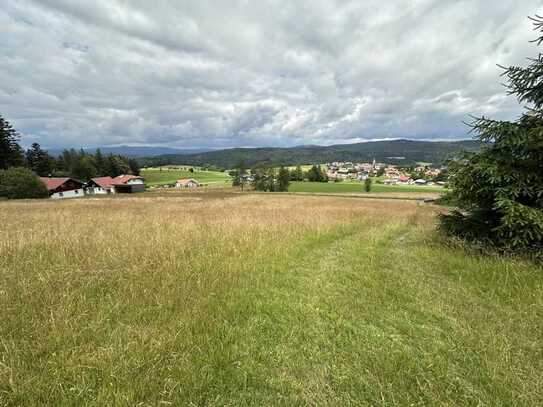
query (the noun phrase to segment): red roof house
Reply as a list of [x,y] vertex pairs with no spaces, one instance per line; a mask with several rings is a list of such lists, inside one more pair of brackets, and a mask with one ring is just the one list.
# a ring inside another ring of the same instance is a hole
[[84,183],[78,180],[71,178],[60,178],[44,177],[40,177],[40,180],[44,183],[48,190],[51,198],[69,198],[80,197],[84,196]]

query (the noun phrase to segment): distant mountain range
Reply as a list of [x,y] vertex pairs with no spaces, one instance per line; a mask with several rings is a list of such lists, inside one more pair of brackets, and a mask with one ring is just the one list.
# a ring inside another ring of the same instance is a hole
[[237,148],[188,154],[165,154],[141,159],[142,165],[153,165],[184,164],[198,166],[213,166],[221,168],[234,168],[242,159],[247,166],[258,164],[269,166],[324,163],[337,161],[370,162],[374,159],[379,162],[404,165],[410,165],[420,162],[424,162],[438,164],[462,150],[475,151],[479,149],[479,142],[472,140],[445,142],[404,140],[379,141],[350,144],[341,144],[329,146],[299,146],[287,148]]
[[[212,150],[208,149],[182,149],[163,147],[141,146],[118,146],[116,147],[104,147],[82,148],[85,152],[94,154],[97,148],[101,149],[102,154],[108,155],[109,154],[120,155],[133,158],[148,157],[152,157],[162,155],[179,155],[196,154]],[[48,153],[54,156],[59,156],[64,149],[49,149]]]

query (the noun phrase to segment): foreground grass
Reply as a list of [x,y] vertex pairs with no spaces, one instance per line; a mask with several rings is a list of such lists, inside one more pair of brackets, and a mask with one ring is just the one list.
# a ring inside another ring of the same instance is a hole
[[146,184],[150,186],[170,184],[175,184],[177,180],[184,178],[192,178],[203,184],[207,184],[215,186],[224,185],[230,185],[231,181],[229,176],[226,172],[210,171],[203,171],[196,168],[193,173],[186,169],[171,169],[163,168],[162,170],[158,169],[143,169],[140,174],[145,178]]
[[543,398],[543,277],[541,267],[518,260],[471,256],[459,249],[443,247],[433,233],[435,209],[415,202],[341,199],[336,197],[195,194],[184,197],[153,197],[97,199],[57,202],[0,202],[0,222],[3,238],[0,242],[0,405],[285,405],[541,405]]
[[[298,192],[331,193],[360,193],[364,192],[364,185],[360,182],[340,182],[336,183],[332,182],[325,183],[315,182],[292,182],[289,188],[289,192]],[[445,192],[444,188],[436,186],[421,186],[399,185],[388,185],[373,183],[371,190],[373,192],[380,193],[387,192],[432,193],[436,193]]]

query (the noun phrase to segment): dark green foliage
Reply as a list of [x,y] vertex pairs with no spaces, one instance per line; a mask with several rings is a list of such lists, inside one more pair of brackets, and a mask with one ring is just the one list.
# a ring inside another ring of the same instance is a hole
[[103,155],[100,149],[97,149],[94,156],[94,164],[96,171],[97,174],[101,175],[106,174],[107,165],[107,161],[105,157]]
[[78,160],[74,162],[70,170],[71,176],[77,179],[84,180],[88,180],[96,176],[97,176],[97,172],[93,162],[92,158],[85,155],[82,155]]
[[26,162],[28,167],[36,174],[40,176],[50,176],[54,172],[55,166],[55,161],[45,150],[41,149],[41,146],[37,143],[33,143],[26,153]]
[[290,180],[293,181],[303,181],[304,176],[303,171],[300,165],[298,165],[295,169],[290,172]]
[[18,132],[14,129],[10,123],[1,116],[0,117],[0,169],[6,169],[15,166],[24,166],[24,161],[23,152],[18,143],[20,136]]
[[[521,102],[529,104],[525,112],[516,122],[490,120],[484,117],[475,119],[471,125],[477,139],[483,143],[480,153],[466,154],[464,158],[450,164],[450,184],[453,189],[449,196],[459,209],[441,218],[441,227],[451,234],[508,249],[528,249],[539,250],[543,249],[543,98],[542,84],[543,60],[540,56],[526,68],[511,67],[505,70],[504,74],[508,79],[510,93],[515,94]],[[536,26],[541,30],[543,22],[537,19]],[[543,36],[537,41],[542,42]]]
[[364,182],[364,191],[369,193],[370,191],[371,193],[372,185],[372,179],[369,177],[367,177]]
[[326,174],[322,169],[320,165],[316,166],[315,164],[311,169],[307,171],[305,178],[310,182],[328,182],[328,178]]
[[232,186],[240,186],[243,191],[247,180],[247,169],[245,164],[243,160],[241,160],[237,165],[237,166],[236,170],[230,172],[230,176],[232,177]]
[[48,190],[45,185],[33,172],[26,168],[18,167],[12,167],[5,170],[0,170],[0,197],[11,199],[30,199],[45,198],[49,196]]
[[290,182],[290,174],[287,168],[281,167],[278,174],[276,190],[279,192],[284,192],[288,191],[288,189]]
[[133,175],[139,176],[140,174],[140,168],[139,164],[137,160],[132,158],[133,159],[128,159],[128,165],[130,169],[130,173]]
[[300,164],[323,163],[337,161],[370,162],[375,158],[379,162],[404,165],[409,165],[419,162],[441,163],[463,149],[475,151],[480,147],[476,141],[468,140],[453,142],[438,142],[403,140],[392,140],[350,144],[345,144],[329,146],[308,146],[285,148],[238,148],[205,152],[196,154],[172,154],[140,159],[141,164],[147,166],[155,166],[173,164],[181,164],[201,166],[212,164],[219,167],[234,168],[240,160],[244,160],[247,165],[261,164],[266,167],[290,166]]
[[278,173],[275,168],[268,168],[256,167],[251,172],[253,190],[267,192],[287,192],[290,184],[290,174],[287,168],[281,167]]

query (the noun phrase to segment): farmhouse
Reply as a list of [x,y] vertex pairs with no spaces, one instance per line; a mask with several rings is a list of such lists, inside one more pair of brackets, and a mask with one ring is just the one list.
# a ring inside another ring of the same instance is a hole
[[176,188],[196,188],[200,186],[199,182],[194,179],[179,179],[176,183]]
[[50,198],[56,199],[65,198],[75,198],[84,196],[84,183],[75,179],[71,178],[58,178],[40,177],[40,179],[46,186],[49,192]]
[[142,177],[130,175],[122,175],[114,178],[108,176],[104,177],[93,178],[86,184],[85,193],[92,195],[97,194],[131,193],[136,192],[144,191],[145,189],[144,181]]
[[115,193],[114,181],[112,177],[106,176],[108,177],[103,177],[93,178],[86,184],[85,191],[86,194],[110,194]]

